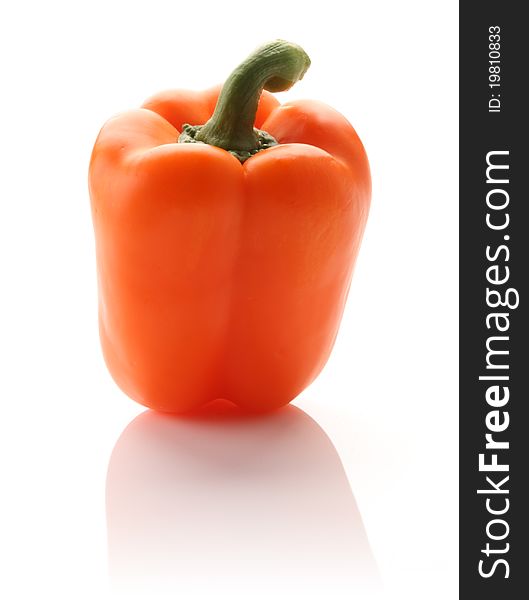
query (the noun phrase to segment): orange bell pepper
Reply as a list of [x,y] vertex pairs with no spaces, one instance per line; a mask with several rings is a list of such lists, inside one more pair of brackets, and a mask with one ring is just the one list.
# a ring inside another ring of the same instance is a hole
[[280,104],[268,91],[283,91],[302,78],[311,61],[300,47],[280,40],[262,46],[235,70],[223,87],[201,93],[177,90],[153,96],[142,107],[111,118],[103,127],[95,144],[88,173],[97,255],[100,336],[106,364],[119,386],[136,401],[154,409],[179,413],[223,397],[248,410],[268,410],[291,402],[318,374],[327,360],[336,337],[368,213],[371,189],[368,161],[360,139],[345,117],[321,102],[306,100]]

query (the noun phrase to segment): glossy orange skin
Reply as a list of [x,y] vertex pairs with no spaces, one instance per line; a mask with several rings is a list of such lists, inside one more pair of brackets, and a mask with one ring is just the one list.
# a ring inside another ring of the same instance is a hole
[[95,144],[90,164],[89,183],[97,253],[100,334],[104,356],[111,374],[125,393],[147,407],[168,412],[185,412],[217,398],[225,398],[248,410],[269,410],[288,403],[313,381],[328,359],[338,330],[369,209],[371,186],[368,160],[358,135],[342,115],[318,101],[295,101],[281,106],[270,93],[263,93],[254,125],[271,133],[281,144],[258,153],[242,164],[227,151],[206,144],[176,144],[182,123],[203,124],[211,117],[220,88],[204,92],[172,91],[150,98],[142,108],[116,116],[104,125]]

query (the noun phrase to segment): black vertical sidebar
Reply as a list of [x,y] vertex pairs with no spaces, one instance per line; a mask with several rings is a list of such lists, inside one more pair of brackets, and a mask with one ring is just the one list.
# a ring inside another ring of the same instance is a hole
[[527,382],[529,375],[528,279],[529,275],[529,206],[528,97],[526,91],[529,37],[522,12],[523,2],[460,2],[460,445],[460,598],[511,600],[529,596],[529,431]]

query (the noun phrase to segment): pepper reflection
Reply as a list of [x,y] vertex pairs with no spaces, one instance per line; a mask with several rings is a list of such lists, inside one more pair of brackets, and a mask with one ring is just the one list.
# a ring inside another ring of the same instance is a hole
[[218,401],[204,412],[184,417],[146,411],[131,422],[119,439],[111,456],[107,482],[107,508],[110,575],[115,591],[124,591],[130,597],[152,598],[181,593],[187,598],[277,598],[304,597],[348,598],[357,590],[367,591],[377,584],[376,567],[357,506],[338,455],[330,440],[316,422],[298,408],[290,406],[266,415],[245,415],[230,404]]

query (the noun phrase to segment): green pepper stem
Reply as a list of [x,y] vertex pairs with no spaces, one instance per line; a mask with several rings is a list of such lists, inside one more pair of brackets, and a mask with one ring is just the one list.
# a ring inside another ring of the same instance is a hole
[[281,40],[276,40],[262,46],[255,51],[230,74],[221,91],[213,115],[197,133],[195,140],[219,147],[229,151],[254,153],[259,149],[258,133],[253,128],[259,100],[263,89],[273,92],[286,91],[302,78],[310,65],[310,59],[301,47],[295,44]]

